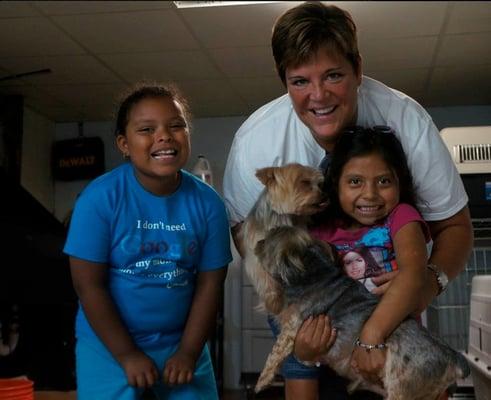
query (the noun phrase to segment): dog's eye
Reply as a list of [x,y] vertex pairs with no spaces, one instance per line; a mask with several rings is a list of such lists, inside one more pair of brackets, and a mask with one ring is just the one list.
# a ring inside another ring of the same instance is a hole
[[303,187],[310,187],[311,185],[311,181],[309,180],[301,180],[300,183]]

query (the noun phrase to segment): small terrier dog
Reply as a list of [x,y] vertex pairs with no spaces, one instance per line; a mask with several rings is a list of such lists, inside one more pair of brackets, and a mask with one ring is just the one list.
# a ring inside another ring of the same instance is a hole
[[337,337],[333,345],[323,357],[322,363],[327,364],[340,375],[351,380],[350,392],[358,387],[378,393],[390,400],[433,400],[459,378],[467,377],[471,371],[464,357],[434,336],[410,317],[402,322],[386,340],[386,363],[380,375],[385,390],[365,380],[350,367],[350,360],[355,344],[364,323],[369,317],[378,303],[378,297],[371,293],[359,282],[345,275],[336,260],[335,251],[328,244],[312,238],[306,230],[290,226],[282,226],[270,230],[256,246],[256,255],[260,264],[282,290],[284,309],[276,316],[281,326],[281,332],[266,362],[255,389],[256,393],[271,383],[281,363],[293,350],[295,337],[303,321],[311,315],[327,314],[338,331]]
[[308,217],[320,211],[327,206],[326,198],[322,190],[324,178],[320,170],[294,163],[279,167],[268,167],[260,169],[256,172],[256,177],[264,184],[265,188],[249,213],[239,234],[239,238],[244,245],[244,260],[246,272],[260,299],[262,308],[273,314],[280,313],[282,306],[281,288],[277,282],[268,275],[258,263],[254,250],[257,242],[263,239],[267,231],[274,227],[282,225],[296,225],[303,226],[308,222]]

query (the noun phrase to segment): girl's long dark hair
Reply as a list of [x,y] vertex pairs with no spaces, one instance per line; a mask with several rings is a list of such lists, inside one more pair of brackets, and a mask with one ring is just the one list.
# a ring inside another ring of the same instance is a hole
[[354,127],[346,130],[341,134],[332,153],[331,163],[326,175],[324,189],[328,194],[330,205],[326,212],[328,214],[323,216],[322,220],[342,217],[346,217],[339,203],[339,195],[338,191],[340,178],[344,167],[348,161],[354,157],[359,157],[372,154],[376,154],[380,156],[394,172],[399,182],[400,198],[400,202],[409,204],[416,208],[416,195],[410,170],[408,166],[406,156],[400,142],[393,132],[389,127],[378,126],[371,128]]

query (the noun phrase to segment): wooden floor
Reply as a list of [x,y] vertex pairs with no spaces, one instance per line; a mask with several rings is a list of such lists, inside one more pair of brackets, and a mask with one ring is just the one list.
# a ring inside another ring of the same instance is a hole
[[[263,391],[259,394],[255,395],[252,390],[256,382],[258,374],[242,374],[241,381],[244,385],[244,390],[235,390],[225,389],[219,400],[284,400],[283,383],[279,381],[275,383],[270,387]],[[35,400],[76,400],[76,391],[65,392],[55,391],[35,391]],[[153,393],[144,393],[141,400],[154,400]]]
[[[265,394],[257,395],[256,397],[252,396],[248,397],[245,390],[226,390],[220,400],[283,400],[284,396],[278,391],[272,392],[268,392]],[[76,392],[63,392],[43,391],[35,392],[35,400],[76,400]],[[460,396],[454,397],[449,397],[449,400],[454,399],[474,399],[473,393],[471,392],[464,397]]]
[[76,391],[68,392],[45,391],[36,391],[35,394],[35,400],[76,400]]
[[[35,394],[35,400],[76,400],[76,392],[67,392],[45,391],[36,391]],[[221,400],[248,400],[245,390],[226,390]],[[283,399],[283,396],[279,395],[270,394],[256,396],[256,400],[279,400]]]

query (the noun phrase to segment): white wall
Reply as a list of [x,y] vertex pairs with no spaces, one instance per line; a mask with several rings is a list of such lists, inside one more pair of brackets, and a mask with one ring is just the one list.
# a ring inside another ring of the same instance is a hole
[[50,155],[51,157],[51,148],[54,137],[55,123],[24,106],[21,169],[21,185],[31,193],[46,209],[52,213],[55,211],[54,188],[51,172]]
[[190,170],[200,154],[204,155],[210,162],[214,177],[214,186],[219,193],[222,193],[222,187],[223,175],[228,154],[235,132],[247,117],[228,117],[226,118],[208,118],[198,119],[194,121],[191,139],[192,147],[192,151],[188,165],[185,167]]
[[432,117],[437,127],[441,130],[447,127],[478,126],[486,126],[491,125],[491,106],[484,105],[480,106],[466,106],[444,107],[437,107],[427,108],[427,110]]

